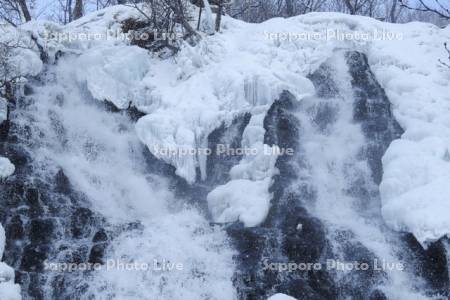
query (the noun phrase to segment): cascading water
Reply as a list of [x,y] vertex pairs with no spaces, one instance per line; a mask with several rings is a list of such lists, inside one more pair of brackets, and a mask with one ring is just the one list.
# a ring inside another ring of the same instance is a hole
[[[349,293],[357,296],[372,285],[372,289],[380,288],[391,298],[421,298],[419,291],[423,287],[411,285],[413,281],[407,271],[402,271],[408,262],[401,259],[399,255],[401,250],[399,237],[385,227],[380,212],[380,203],[377,185],[377,170],[370,165],[371,160],[377,160],[381,165],[381,157],[392,139],[400,137],[401,130],[391,116],[389,102],[383,98],[383,90],[375,91],[368,81],[364,87],[354,86],[354,81],[370,72],[362,54],[349,52],[345,55],[341,52],[316,72],[324,74],[327,85],[332,88],[316,97],[310,98],[303,102],[300,111],[296,115],[302,125],[301,142],[309,167],[312,184],[316,193],[315,199],[310,203],[305,203],[311,213],[323,220],[327,228],[327,236],[331,244],[331,250],[337,262],[366,262],[370,270],[355,271],[343,267],[336,272],[337,282],[350,289]],[[374,125],[371,119],[376,118],[377,125],[390,134],[391,138],[372,141],[378,132],[376,127],[369,128],[369,133],[365,136],[363,128],[368,125]],[[358,93],[371,93],[365,100],[372,103],[364,103],[360,105],[371,110],[358,120]],[[352,77],[349,68],[353,64],[362,70],[358,78]],[[370,151],[371,143],[375,143],[381,152]],[[313,81],[319,86],[325,84],[313,77]],[[353,63],[354,56],[360,60]]]
[[[402,131],[392,115],[389,100],[371,72],[364,54],[357,52],[338,52],[309,77],[316,87],[316,96],[305,98],[299,104],[291,93],[285,91],[267,113],[265,124],[266,133],[265,142],[270,145],[275,144],[283,148],[293,148],[297,154],[293,157],[280,156],[276,165],[280,173],[274,177],[272,206],[267,219],[259,228],[230,227],[228,231],[235,240],[240,254],[238,262],[240,266],[239,276],[240,297],[247,299],[263,299],[272,293],[281,292],[302,299],[445,299],[448,281],[446,261],[439,267],[432,261],[442,256],[442,250],[422,255],[423,263],[418,263],[416,250],[405,242],[408,238],[387,228],[381,216],[378,186],[381,179],[381,158],[390,142],[400,136]],[[279,270],[282,264],[287,265],[295,263],[297,268]],[[320,269],[304,266],[319,263]],[[430,278],[422,275],[435,274]]]
[[[16,177],[5,183],[2,199],[9,199],[2,219],[7,232],[6,261],[18,271],[17,280],[21,283],[24,299],[85,299],[92,297],[99,299],[196,299],[199,295],[212,299],[232,299],[234,291],[231,281],[233,269],[232,260],[233,250],[229,247],[225,234],[209,224],[199,211],[176,198],[169,187],[169,181],[152,173],[151,162],[144,155],[144,147],[136,137],[133,124],[126,113],[108,112],[103,104],[93,99],[82,86],[77,84],[71,67],[75,60],[69,56],[61,59],[27,89],[30,94],[20,99],[11,117],[13,122],[7,143],[7,152],[17,166]],[[89,263],[104,263],[103,268],[85,271],[56,270],[56,263]],[[118,263],[148,264],[128,271]],[[108,271],[106,261],[112,261]]]

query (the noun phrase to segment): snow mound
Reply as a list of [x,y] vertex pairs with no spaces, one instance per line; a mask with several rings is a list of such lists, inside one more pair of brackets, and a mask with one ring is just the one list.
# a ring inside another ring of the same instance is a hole
[[383,204],[382,212],[388,224],[397,230],[413,232],[417,239],[424,244],[430,241],[436,240],[450,232],[450,220],[448,216],[450,209],[449,193],[450,171],[450,157],[449,153],[450,139],[431,136],[417,141],[404,138],[393,142],[383,159],[385,170],[383,181],[380,187]]
[[261,142],[264,135],[263,120],[264,114],[253,115],[243,134],[243,147],[249,149],[254,149],[255,153],[245,155],[238,165],[234,166],[230,171],[231,180],[224,185],[219,186],[209,193],[207,197],[208,206],[215,222],[224,223],[240,221],[247,227],[259,226],[265,219],[269,211],[272,194],[268,192],[272,181],[272,177],[278,170],[274,167],[279,153],[279,149],[276,145],[271,147]]
[[208,202],[214,221],[222,223],[238,221],[243,222],[245,227],[250,227],[259,225],[267,217],[271,196],[267,191],[271,179],[260,181],[255,181],[240,179],[238,180],[233,180],[224,185],[218,187],[208,194]]
[[413,23],[405,25],[396,25],[403,30],[403,41],[380,42],[374,45],[369,53],[369,61],[375,74],[385,89],[393,105],[393,113],[405,131],[401,139],[394,141],[388,149],[383,159],[384,176],[380,186],[382,201],[382,212],[387,224],[396,230],[411,232],[424,245],[450,233],[450,221],[448,215],[450,208],[449,188],[450,170],[450,70],[439,63],[438,59],[446,60],[443,43],[450,40],[450,26],[442,30],[430,24]]
[[268,298],[267,300],[296,300],[296,298],[280,293],[278,293]]
[[15,166],[12,164],[8,158],[2,157],[0,155],[0,178],[5,178],[13,174],[15,170]]
[[[35,76],[41,72],[43,65],[39,55],[39,51],[35,43],[28,32],[20,28],[16,28],[7,24],[0,24],[0,40],[1,48],[6,50],[5,62],[7,67],[2,67],[0,74],[1,78],[6,80],[15,78],[19,78],[27,76]],[[2,74],[3,71],[7,74]]]
[[[15,274],[13,269],[4,263],[0,261],[0,299],[5,300],[21,300],[20,286],[14,283]],[[3,257],[3,253],[5,245],[5,232],[2,226],[0,224],[0,257]]]

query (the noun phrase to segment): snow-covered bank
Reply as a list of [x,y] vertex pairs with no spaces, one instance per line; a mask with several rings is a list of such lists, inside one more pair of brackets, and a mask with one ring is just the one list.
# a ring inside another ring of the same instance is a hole
[[[238,114],[245,112],[262,115],[283,89],[289,90],[300,100],[315,92],[307,76],[336,51],[344,49],[357,50],[367,54],[371,65],[393,104],[394,115],[405,130],[404,136],[390,147],[384,159],[384,173],[381,189],[384,218],[393,229],[413,232],[420,241],[434,240],[450,232],[450,224],[445,214],[449,205],[446,182],[450,173],[450,165],[445,158],[450,145],[450,125],[448,116],[450,107],[449,78],[450,71],[437,61],[447,59],[443,44],[450,39],[450,27],[440,29],[430,24],[416,23],[397,25],[380,22],[369,18],[331,13],[313,13],[288,19],[273,19],[261,24],[248,24],[224,17],[222,33],[206,37],[194,48],[186,44],[174,58],[162,60],[134,46],[129,46],[126,41],[112,38],[92,41],[74,41],[62,43],[59,47],[82,50],[74,65],[79,82],[84,83],[95,98],[110,101],[120,108],[125,108],[132,104],[148,114],[139,120],[136,126],[137,134],[155,156],[175,166],[177,174],[191,183],[195,181],[197,167],[205,179],[206,158],[202,155],[165,155],[160,152],[195,152],[205,147],[208,134],[223,122],[228,123]],[[120,22],[130,16],[139,16],[132,8],[118,6],[86,16],[69,25],[55,29],[59,33],[78,32],[102,33],[108,30],[120,30]],[[239,211],[241,207],[252,207],[245,199],[234,202],[229,209]],[[263,203],[257,209],[267,211],[268,200]]]
[[[5,300],[20,300],[22,299],[20,291],[20,285],[14,283],[14,279],[15,277],[14,270],[9,266],[3,262],[0,262],[0,299]],[[4,257],[3,256],[3,252],[5,247],[5,233],[4,229],[0,224],[0,258]]]
[[0,179],[5,178],[13,174],[15,170],[15,166],[12,164],[8,158],[2,157],[0,155]]
[[414,23],[405,26],[403,41],[381,42],[374,45],[368,54],[372,66],[394,107],[394,115],[405,130],[402,139],[392,142],[383,159],[384,175],[380,188],[383,204],[382,212],[388,224],[395,230],[412,232],[421,243],[430,242],[450,233],[450,219],[448,215],[450,211],[449,183],[450,177],[450,95],[450,69],[436,60],[446,61],[443,43],[450,40],[450,26],[444,29],[439,29],[431,25]]

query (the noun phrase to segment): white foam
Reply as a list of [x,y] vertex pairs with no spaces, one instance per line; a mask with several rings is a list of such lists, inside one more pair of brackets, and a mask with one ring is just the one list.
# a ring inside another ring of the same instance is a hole
[[0,178],[4,178],[9,176],[13,174],[15,170],[15,166],[12,164],[8,158],[2,157],[0,155]]

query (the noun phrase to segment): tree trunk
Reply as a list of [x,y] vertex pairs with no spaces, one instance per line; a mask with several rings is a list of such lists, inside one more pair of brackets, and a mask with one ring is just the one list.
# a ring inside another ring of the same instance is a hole
[[68,19],[67,23],[72,21],[73,20],[72,17],[72,0],[67,0],[66,5],[66,11],[68,15]]
[[215,22],[215,31],[218,32],[220,31],[221,17],[222,19],[223,7],[222,2],[223,1],[219,0],[218,5],[218,9]]
[[29,11],[28,7],[25,1],[27,0],[17,0],[17,1],[19,5],[26,22],[31,21],[31,15]]
[[75,6],[73,12],[73,20],[75,20],[81,18],[83,15],[83,0],[76,0]]
[[200,30],[201,19],[202,13],[202,7],[199,7],[199,12],[197,26],[197,30]]
[[294,15],[294,13],[293,0],[285,0],[286,8],[286,13],[288,17],[290,17]]
[[396,23],[397,19],[396,15],[397,1],[398,0],[393,0],[390,12],[390,20],[392,23]]
[[355,15],[356,11],[356,4],[354,5],[353,6],[350,0],[344,0],[344,2],[348,9],[351,15]]

